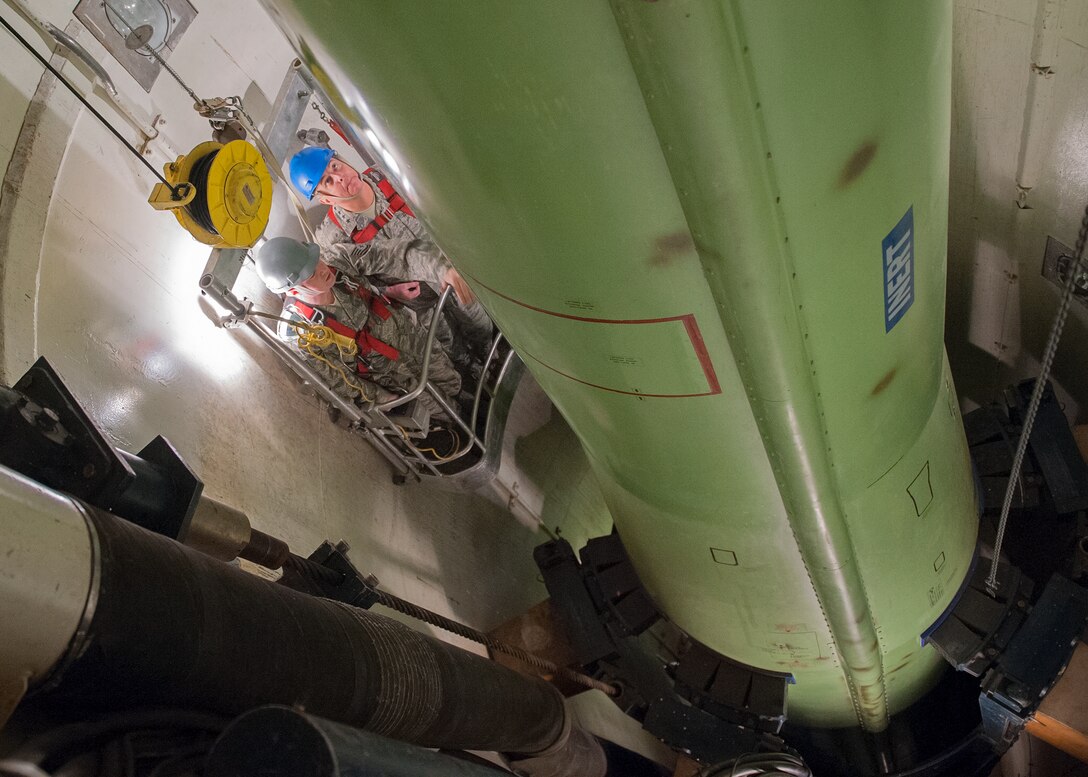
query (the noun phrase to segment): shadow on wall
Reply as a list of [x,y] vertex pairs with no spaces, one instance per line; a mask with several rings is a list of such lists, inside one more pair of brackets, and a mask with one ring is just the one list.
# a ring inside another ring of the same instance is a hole
[[[1061,292],[1040,274],[1048,234],[1072,247],[1088,195],[1088,185],[1070,185],[1069,174],[1058,171],[1060,142],[1051,144],[1039,181],[1029,197],[1030,208],[1018,207],[1016,174],[1027,80],[1030,76],[1025,57],[1022,79],[999,79],[975,60],[988,55],[980,43],[984,38],[982,12],[957,8],[955,23],[960,29],[955,41],[965,47],[954,55],[946,342],[960,399],[985,406],[1007,386],[1037,374]],[[1088,310],[1074,302],[1051,375],[1072,422],[1084,421],[1088,406],[1088,378],[1082,366],[1088,362]],[[1078,129],[1070,117],[1085,106],[1055,98],[1051,127]],[[1011,48],[1028,52],[1034,32],[1030,25],[1007,23],[1021,39]],[[1071,61],[1058,60],[1059,76],[1074,69]],[[984,97],[986,90],[999,90],[998,96]]]
[[[486,630],[522,614],[548,596],[532,557],[533,548],[549,540],[549,532],[562,534],[578,550],[590,538],[610,533],[613,521],[579,442],[560,414],[551,413],[550,421],[517,439],[513,446],[522,493],[533,492],[543,497],[539,512],[548,531],[519,522],[506,510],[472,495],[451,492],[426,482],[410,485],[397,492],[398,512],[410,524],[421,523],[418,531],[427,533],[434,567],[394,540],[375,543],[363,551],[381,566],[392,568],[429,587],[446,600],[451,615],[478,628]],[[458,518],[465,513],[473,514],[470,526]],[[473,555],[473,565],[466,568],[465,553]]]
[[597,481],[578,439],[559,413],[554,411],[551,418],[545,425],[518,440],[516,447],[517,462],[523,473],[532,480],[543,495],[543,503],[540,515],[545,527],[551,532],[566,538],[577,552],[589,538],[610,534],[612,527],[612,519]]
[[[27,91],[27,85],[21,78],[19,83],[13,82],[6,65],[4,71],[0,72],[0,103],[6,107],[0,116],[0,170],[6,171],[30,101]],[[14,42],[9,39],[9,45]],[[33,86],[29,91],[33,93]],[[37,83],[38,77],[33,82]]]

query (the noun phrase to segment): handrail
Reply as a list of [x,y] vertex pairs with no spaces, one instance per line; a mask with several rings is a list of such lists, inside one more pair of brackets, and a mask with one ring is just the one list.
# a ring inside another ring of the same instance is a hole
[[80,44],[73,38],[62,30],[47,22],[43,22],[43,27],[47,33],[51,35],[55,41],[72,52],[92,70],[104,89],[113,97],[118,97],[118,92],[111,78],[103,66]]
[[475,394],[470,419],[470,423],[473,429],[475,429],[477,421],[479,407],[486,380],[487,372],[500,344],[503,339],[503,335],[500,331],[494,338],[488,354],[482,366],[480,378]]
[[419,397],[427,387],[432,349],[443,308],[452,291],[452,287],[446,287],[434,309],[425,344],[421,370],[415,387],[406,394],[395,399],[377,405],[377,409],[384,412],[407,403]]
[[395,460],[396,453],[390,449],[390,443],[367,428],[365,411],[337,394],[329,387],[324,378],[293,348],[285,343],[268,327],[249,315],[249,305],[239,299],[210,272],[201,277],[199,285],[204,293],[242,322],[253,332],[284,362],[301,378],[311,385],[318,396],[349,419],[354,427],[362,430],[377,443],[376,448],[401,475],[406,474],[411,468],[404,462]]
[[[486,454],[486,444],[479,439],[475,432],[477,424],[479,407],[486,380],[488,370],[496,354],[499,345],[503,338],[502,334],[498,333],[493,341],[487,357],[482,366],[479,380],[474,397],[470,419],[467,425],[458,417],[454,415],[453,420],[463,428],[469,435],[467,444],[449,456],[443,457],[442,463],[447,463],[461,458],[469,452],[474,445],[480,449],[481,453]],[[428,389],[432,395],[448,413],[453,412],[441,398],[433,385],[428,385]]]
[[108,97],[110,102],[124,117],[148,141],[157,140],[168,157],[172,158],[176,154],[159,134],[155,120],[142,117],[139,112],[117,89],[112,79],[102,64],[95,59],[90,53],[69,34],[39,16],[27,6],[25,0],[4,0],[7,4],[41,33],[47,36],[79,58],[95,74],[95,82],[101,85]]

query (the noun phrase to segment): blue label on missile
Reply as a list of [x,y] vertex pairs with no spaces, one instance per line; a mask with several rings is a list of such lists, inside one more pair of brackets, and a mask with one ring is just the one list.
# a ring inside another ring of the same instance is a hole
[[914,300],[914,250],[913,209],[911,206],[898,223],[882,241],[886,333],[891,331],[911,306]]

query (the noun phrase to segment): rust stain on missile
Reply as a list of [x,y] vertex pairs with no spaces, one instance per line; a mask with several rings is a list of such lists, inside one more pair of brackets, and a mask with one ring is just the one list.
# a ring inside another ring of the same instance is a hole
[[665,266],[694,251],[695,245],[688,230],[674,232],[657,238],[654,245],[654,252],[648,261],[651,266]]
[[892,368],[875,386],[871,392],[871,396],[876,396],[883,392],[892,382],[896,376],[897,372],[897,368]]
[[861,176],[871,163],[877,152],[878,144],[872,140],[867,140],[858,148],[846,163],[839,177],[837,187],[844,190]]

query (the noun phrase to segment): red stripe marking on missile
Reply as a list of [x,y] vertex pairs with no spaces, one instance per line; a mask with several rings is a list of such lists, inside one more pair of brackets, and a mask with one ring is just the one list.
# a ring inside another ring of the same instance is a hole
[[573,381],[602,390],[626,395],[659,398],[686,398],[721,394],[721,386],[694,314],[690,313],[675,316],[645,319],[613,319],[585,317],[550,310],[526,303],[503,293],[489,286],[473,276],[468,276],[477,284],[505,300],[532,311],[564,319],[588,323],[612,324],[625,325],[682,322],[707,381],[709,391],[689,394],[652,394],[615,389],[582,380],[553,367],[532,354],[525,354],[543,366]]

